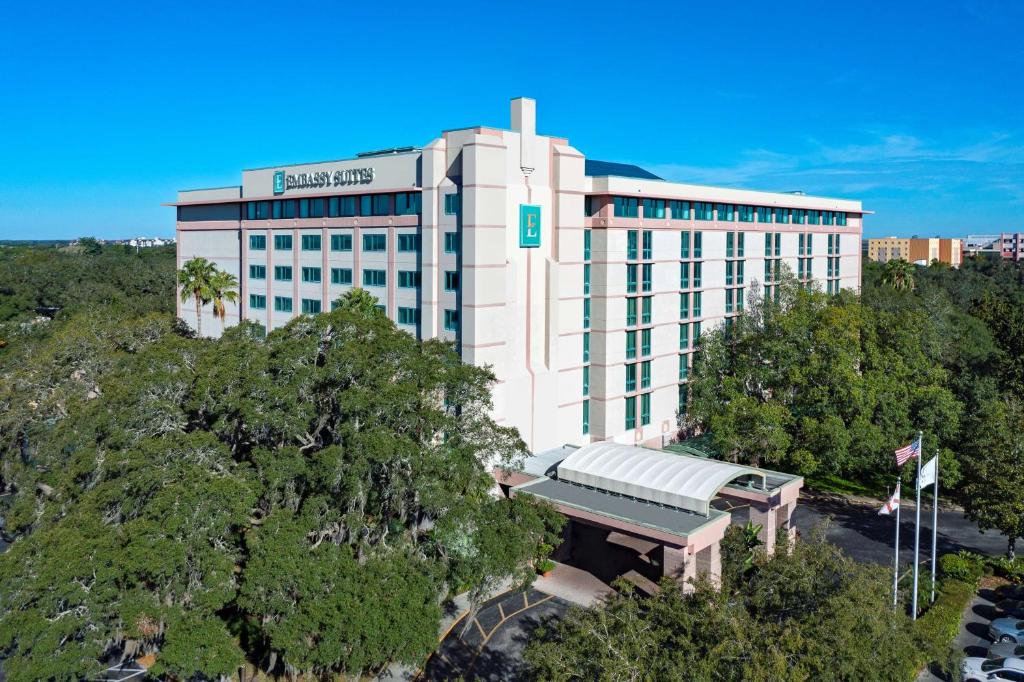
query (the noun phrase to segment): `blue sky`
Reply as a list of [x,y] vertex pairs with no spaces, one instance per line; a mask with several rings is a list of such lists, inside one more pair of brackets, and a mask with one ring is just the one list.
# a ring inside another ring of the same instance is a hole
[[0,239],[173,235],[173,209],[159,206],[182,188],[239,184],[241,168],[345,157],[367,149],[429,143],[443,129],[478,124],[508,126],[508,99],[523,94],[538,99],[538,131],[563,136],[591,158],[638,163],[672,180],[858,198],[872,211],[865,234],[957,235],[1024,227],[1024,2],[744,2],[586,3],[473,3],[272,3],[0,2]]

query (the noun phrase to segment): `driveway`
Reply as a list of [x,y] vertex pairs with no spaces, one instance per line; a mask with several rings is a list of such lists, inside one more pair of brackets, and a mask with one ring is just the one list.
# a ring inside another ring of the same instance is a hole
[[[985,655],[991,643],[988,637],[988,625],[995,614],[994,602],[999,600],[992,589],[983,587],[970,603],[964,613],[959,632],[953,643],[953,647],[961,651],[965,657],[976,657]],[[917,677],[917,682],[945,682],[946,678],[938,674],[938,670],[933,667],[925,670]]]
[[498,682],[523,678],[525,668],[522,654],[532,632],[547,619],[561,617],[569,607],[568,601],[531,589],[526,591],[507,592],[492,599],[483,605],[474,618],[468,620],[464,617],[454,624],[426,665],[423,674],[424,680],[482,680]]

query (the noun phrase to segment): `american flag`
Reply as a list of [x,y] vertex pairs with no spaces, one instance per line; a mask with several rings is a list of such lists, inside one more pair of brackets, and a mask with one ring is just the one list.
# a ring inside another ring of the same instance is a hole
[[910,459],[916,458],[920,456],[920,451],[921,445],[920,438],[913,441],[909,444],[895,451],[896,461],[898,466],[902,466],[904,464]]

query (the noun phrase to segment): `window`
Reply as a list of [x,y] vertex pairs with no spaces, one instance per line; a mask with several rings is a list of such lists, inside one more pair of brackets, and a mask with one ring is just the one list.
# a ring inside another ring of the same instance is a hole
[[652,257],[653,232],[649,230],[644,230],[642,238],[642,258],[649,261]]
[[625,398],[625,429],[631,430],[636,428],[636,398],[632,396]]
[[274,279],[277,281],[292,281],[292,266],[274,266]]
[[637,324],[637,298],[626,298],[626,326],[633,326]]
[[584,332],[582,336],[582,352],[583,362],[590,362],[590,332]]
[[807,212],[808,224],[813,225],[818,225],[820,222],[820,211],[815,210],[811,210]]
[[792,224],[805,224],[806,222],[807,211],[804,209],[792,209]]
[[701,328],[701,322],[693,322],[692,325],[692,342],[695,348],[700,338]]
[[781,254],[781,241],[782,233],[775,233],[774,240],[775,243],[774,248],[774,255],[778,258]]
[[266,296],[257,294],[249,294],[249,305],[250,309],[262,310],[266,309]]
[[301,302],[302,314],[319,314],[321,311],[322,305],[320,300],[303,298]]
[[444,287],[445,291],[452,292],[458,291],[459,287],[459,273],[455,271],[445,271]]
[[773,269],[771,260],[764,260],[764,281],[769,282],[773,281]]
[[368,269],[363,271],[363,286],[371,286],[382,287],[386,286],[386,271],[381,269]]
[[584,366],[582,376],[582,396],[589,396],[590,380],[590,366]]
[[387,245],[387,237],[383,234],[368,234],[363,236],[363,245],[362,250],[365,252],[379,252],[386,251]]
[[653,264],[649,263],[644,263],[642,266],[642,292],[650,292],[652,288],[652,270]]
[[582,404],[582,432],[584,435],[589,434],[590,428],[590,404],[589,400],[584,400]]
[[298,199],[299,209],[299,218],[310,218],[309,203],[310,199]]
[[823,225],[830,226],[834,224],[834,211],[821,211],[821,224]]
[[690,220],[690,201],[669,201],[669,208],[672,219],[681,220]]
[[634,218],[638,217],[638,199],[634,198],[618,197],[614,197],[613,204],[613,213],[614,217],[619,217]]
[[738,208],[738,218],[740,222],[753,222],[755,210],[753,206],[741,205]]
[[249,244],[250,250],[257,250],[262,251],[266,249],[266,236],[253,234],[249,238]]
[[650,411],[651,393],[641,394],[641,425],[645,426],[650,424]]
[[636,230],[629,230],[627,233],[627,260],[638,260],[638,250],[639,232]]
[[652,331],[650,328],[641,330],[641,356],[648,356],[651,352],[651,341]]
[[698,259],[702,258],[702,233],[698,231],[693,233],[693,258]]
[[847,226],[847,216],[846,212],[836,212],[835,215],[836,220],[835,224],[838,226]]
[[694,202],[694,209],[695,217],[697,220],[706,221],[713,220],[713,204],[709,202]]
[[266,280],[266,265],[249,265],[249,278],[256,280]]
[[665,200],[661,199],[644,199],[643,202],[644,214],[644,218],[649,219],[665,219]]
[[687,386],[681,384],[678,388],[678,411],[681,413],[685,413],[687,409]]
[[693,297],[693,306],[692,311],[693,317],[700,317],[702,312],[702,296],[701,292],[694,292]]
[[758,206],[757,209],[757,223],[772,223],[772,209],[768,207],[762,207]]
[[281,212],[281,218],[292,219],[296,217],[297,213],[297,200],[293,199],[289,200],[280,200]]
[[259,202],[249,202],[247,206],[247,219],[251,220],[260,219],[269,219],[271,216],[271,201],[261,201]]
[[391,215],[391,196],[387,194],[377,194],[372,196],[372,215],[377,216]]
[[679,357],[678,380],[683,381],[688,380],[688,355],[682,353]]
[[735,232],[727,232],[726,237],[726,258],[733,258],[735,249],[734,243],[735,243]]
[[627,264],[626,288],[627,293],[636,293],[637,289],[637,280],[638,266],[634,264]]
[[402,270],[398,272],[398,288],[416,288],[420,286],[421,282],[421,272],[410,270]]
[[292,312],[292,299],[289,297],[275,296],[274,301],[274,310],[278,312],[285,312],[289,313]]
[[690,248],[691,236],[690,232],[681,232],[681,238],[680,259],[690,259]]
[[399,252],[416,252],[420,250],[420,235],[408,233],[406,234],[399,234],[397,247]]
[[591,260],[592,234],[592,230],[588,229],[585,229],[583,235],[584,244],[583,247],[583,260]]
[[359,197],[353,196],[343,196],[339,198],[339,212],[342,217],[353,217],[358,215],[358,201]]
[[636,363],[625,364],[625,392],[629,393],[636,390],[636,370],[637,366]]
[[813,234],[808,233],[806,239],[806,255],[809,256],[813,255]]
[[689,318],[690,310],[690,294],[685,292],[680,294],[679,318],[685,320]]
[[690,284],[690,263],[680,263],[680,283],[679,285],[680,289],[688,289]]
[[765,246],[764,253],[765,257],[770,257],[772,254],[772,242],[773,238],[772,233],[765,233]]
[[352,234],[333,234],[331,237],[331,251],[339,252],[352,251],[353,245],[353,238]]
[[652,318],[652,305],[653,297],[648,296],[641,299],[641,324],[651,324]]
[[636,331],[626,331],[626,359],[636,359]]
[[352,273],[352,269],[348,268],[331,268],[331,283],[337,285],[351,285],[353,281]]
[[790,209],[782,208],[774,208],[775,218],[775,222],[782,224],[788,224],[790,221]]
[[736,261],[736,284],[741,286],[744,282],[744,261]]
[[444,232],[444,249],[446,253],[458,253],[459,249],[459,236],[457,232]]
[[302,267],[302,281],[305,283],[321,283],[321,267]]
[[745,254],[745,233],[739,231],[737,234],[736,250],[736,254],[738,258],[743,258]]
[[583,291],[584,295],[590,295],[591,291],[591,264],[584,264],[583,269]]
[[698,262],[693,262],[693,288],[700,288],[702,285],[702,263]]
[[733,312],[733,289],[726,289],[724,293],[725,293],[725,312],[728,314]]
[[732,286],[734,278],[734,261],[725,261],[725,286]]
[[651,361],[646,361],[641,363],[640,384],[642,389],[650,388],[651,382]]
[[405,325],[415,325],[419,323],[420,318],[419,309],[411,307],[398,307],[397,312],[397,318],[398,324]]
[[584,216],[587,217],[594,215],[595,207],[594,197],[589,195],[584,197]]
[[586,297],[583,301],[583,329],[590,329],[591,319],[591,299]]
[[717,204],[717,221],[726,221],[730,222],[734,221],[735,206],[730,204]]
[[458,215],[460,207],[459,195],[456,193],[447,193],[444,197],[444,211],[445,215]]
[[687,350],[689,347],[689,325],[685,323],[681,323],[679,326],[679,350]]
[[292,251],[292,235],[274,235],[274,246],[275,250],[284,251]]
[[444,315],[444,330],[451,331],[457,332],[459,329],[459,314],[457,310],[446,309]]
[[404,192],[395,194],[395,215],[418,215],[420,212],[420,192]]

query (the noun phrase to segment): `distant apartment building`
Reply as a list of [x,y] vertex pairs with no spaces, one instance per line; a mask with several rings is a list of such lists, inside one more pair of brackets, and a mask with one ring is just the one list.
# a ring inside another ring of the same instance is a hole
[[[300,315],[327,311],[353,286],[371,291],[388,317],[415,337],[452,340],[465,362],[490,365],[495,373],[494,416],[502,424],[516,427],[533,452],[601,440],[658,445],[675,432],[677,411],[685,408],[693,352],[701,333],[741,315],[751,294],[776,297],[784,265],[803,283],[832,293],[860,287],[862,219],[865,212],[859,201],[668,182],[637,166],[587,159],[564,138],[537,134],[533,99],[513,99],[510,129],[475,127],[446,131],[424,147],[358,155],[355,159],[243,170],[241,186],[179,192],[177,202],[178,265],[200,255],[239,277],[240,299],[227,307],[227,321],[254,320],[272,331]],[[178,315],[195,326],[194,307],[179,303]],[[219,333],[209,310],[202,328]]]
[[1024,260],[1024,232],[1005,232],[998,235],[970,235],[964,239],[964,251],[966,256],[983,256],[993,258],[1001,258],[1018,262]]
[[956,267],[961,266],[963,255],[962,243],[960,239],[930,238],[907,238],[889,237],[867,240],[867,256],[869,260],[882,263],[892,260],[904,260],[915,264],[928,265],[935,260]]

